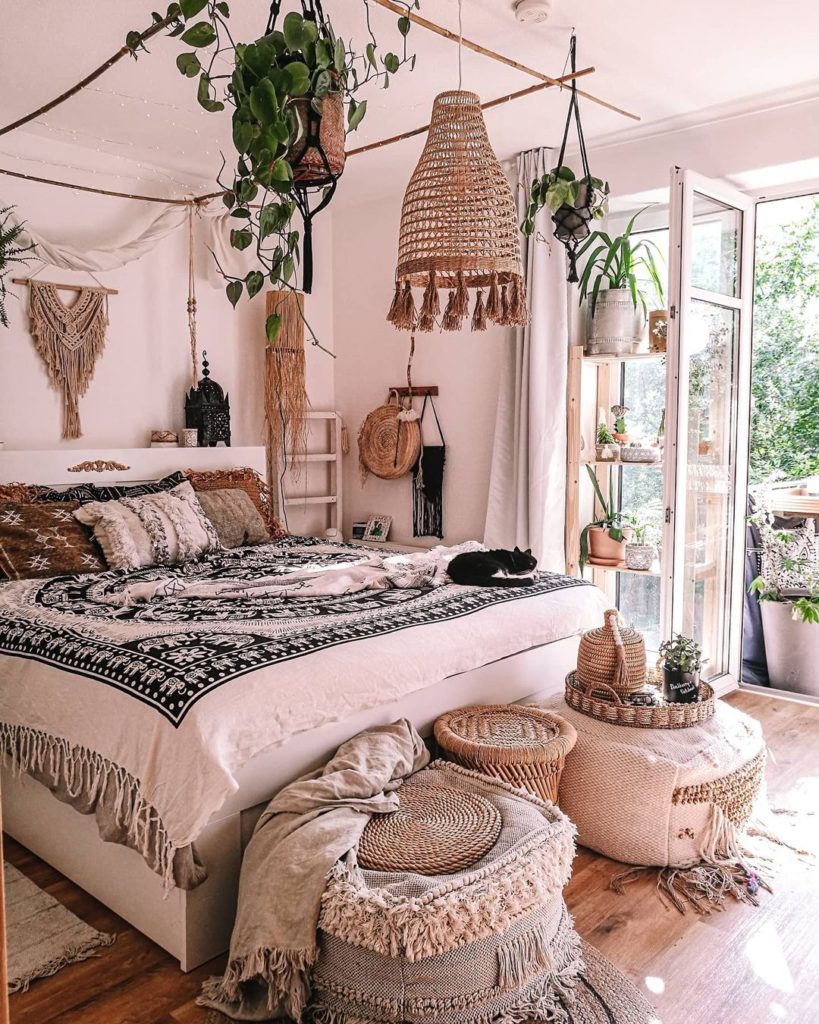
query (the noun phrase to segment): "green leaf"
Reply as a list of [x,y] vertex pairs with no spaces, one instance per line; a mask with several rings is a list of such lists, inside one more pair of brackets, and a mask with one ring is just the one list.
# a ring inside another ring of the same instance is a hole
[[340,38],[336,40],[334,51],[334,66],[337,72],[343,71],[346,67],[347,59],[346,48],[343,40]]
[[333,56],[333,51],[330,43],[325,39],[319,39],[316,43],[316,63],[318,67],[328,68],[332,62]]
[[215,4],[215,7],[224,18],[230,18],[230,9],[228,3],[224,2],[224,0],[221,0]]
[[398,19],[398,29],[402,36],[406,37],[410,31],[412,25],[410,18],[403,16]]
[[259,270],[254,270],[247,274],[245,281],[249,298],[255,297],[264,285],[265,279],[264,275]]
[[180,0],[179,5],[182,13],[186,19],[194,18],[207,4],[207,0]]
[[281,330],[282,324],[282,318],[280,314],[272,313],[266,318],[265,328],[268,344],[274,344]]
[[213,27],[209,22],[201,21],[194,25],[182,34],[181,40],[188,45],[196,47],[205,47],[211,45],[216,39],[216,33]]
[[191,78],[196,76],[200,72],[201,68],[200,62],[195,53],[189,52],[178,54],[176,61],[176,65],[179,71],[184,75]]
[[[300,61],[296,61],[287,65],[285,70],[287,72],[289,83],[288,93],[293,96],[301,96],[308,92],[310,85],[310,70],[307,65]],[[326,75],[329,81],[329,72],[323,71],[320,73]]]
[[318,36],[318,28],[316,22],[306,18],[303,23],[302,34],[302,46],[311,45],[317,42]]
[[377,69],[377,65],[375,51],[375,47],[372,42],[367,44],[365,51],[366,56],[367,60],[372,67]]
[[252,125],[246,122],[236,122],[233,126],[233,139],[234,145],[238,153],[246,153],[249,149],[253,141],[254,134]]
[[231,281],[226,287],[226,294],[234,309],[235,308],[242,295],[243,289],[243,281]]
[[278,105],[276,92],[272,83],[269,78],[264,78],[251,89],[249,99],[250,109],[254,117],[266,126],[278,119]]
[[383,58],[384,65],[388,72],[395,74],[397,72],[400,66],[400,61],[397,55],[391,52]]
[[571,168],[567,166],[558,167],[555,172],[557,178],[564,181],[575,181],[575,175]]
[[239,198],[242,203],[251,203],[258,193],[258,188],[252,179],[247,178],[242,181],[239,188]]
[[348,117],[348,130],[351,132],[356,130],[365,116],[367,107],[367,100],[359,102],[351,101]]
[[237,250],[242,251],[249,247],[253,241],[253,236],[251,231],[247,229],[233,229],[230,233],[230,238],[231,246]]
[[313,79],[312,87],[312,91],[315,97],[319,99],[323,99],[329,91],[332,81],[329,71],[323,69],[317,71]]
[[282,27],[285,41],[288,48],[292,51],[297,51],[301,48],[303,36],[304,21],[303,17],[296,12],[291,12],[286,15]]
[[224,109],[224,103],[212,99],[210,92],[210,80],[206,72],[201,72],[197,94],[197,99],[200,105],[206,110],[210,112],[216,112]]

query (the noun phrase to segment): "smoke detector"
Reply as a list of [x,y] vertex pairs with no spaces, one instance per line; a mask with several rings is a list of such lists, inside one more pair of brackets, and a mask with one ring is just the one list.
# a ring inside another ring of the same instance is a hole
[[526,24],[544,24],[550,17],[553,5],[553,0],[517,0],[514,7],[516,19],[520,22]]

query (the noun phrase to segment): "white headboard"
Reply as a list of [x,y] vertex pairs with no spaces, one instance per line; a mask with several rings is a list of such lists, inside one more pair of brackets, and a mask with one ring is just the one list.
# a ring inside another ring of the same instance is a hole
[[[148,448],[77,450],[0,450],[0,483],[17,482],[61,487],[84,482],[108,484],[154,480],[178,470],[192,469],[199,470],[231,469],[239,467],[251,467],[265,477],[266,467],[264,447],[219,447],[211,448]],[[98,463],[103,467],[96,470],[88,465]]]

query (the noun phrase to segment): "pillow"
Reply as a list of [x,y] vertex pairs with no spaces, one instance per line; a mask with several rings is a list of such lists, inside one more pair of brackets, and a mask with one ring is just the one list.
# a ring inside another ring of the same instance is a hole
[[53,503],[11,502],[0,502],[0,570],[11,580],[42,578],[63,574],[87,573],[104,571],[106,566],[101,554],[91,535],[74,517],[74,511],[79,508],[78,503]]
[[201,471],[187,470],[186,475],[196,492],[219,490],[240,489],[246,493],[260,514],[273,539],[288,536],[287,531],[273,514],[267,485],[256,471],[250,468],[238,468],[231,470]]
[[92,484],[80,484],[61,490],[44,487],[32,487],[33,495],[31,499],[36,502],[57,503],[68,503],[77,502],[81,504],[95,499]]
[[213,524],[223,547],[230,549],[246,545],[260,544],[270,540],[270,535],[261,515],[245,491],[237,489],[199,491],[197,497],[205,513]]
[[13,482],[6,484],[0,484],[0,502],[29,503],[37,500],[39,494],[43,492],[45,488],[35,485],[31,485],[18,482]]
[[206,516],[189,483],[186,482],[168,491],[116,500],[90,502],[77,508],[73,514],[80,522],[92,527],[110,568],[133,569],[149,566],[177,564],[219,549],[220,545],[216,531]]
[[101,501],[116,500],[127,498],[139,497],[168,491],[184,483],[186,479],[182,471],[177,471],[157,481],[128,485],[106,485],[100,486],[93,484],[88,485],[93,495],[92,500]]

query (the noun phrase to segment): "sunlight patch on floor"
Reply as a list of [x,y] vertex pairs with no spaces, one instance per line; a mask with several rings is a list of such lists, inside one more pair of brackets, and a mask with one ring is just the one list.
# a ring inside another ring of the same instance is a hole
[[749,939],[745,947],[745,952],[757,977],[769,986],[787,994],[793,993],[794,989],[793,979],[787,963],[781,941],[776,928],[772,921],[762,925],[754,936]]

